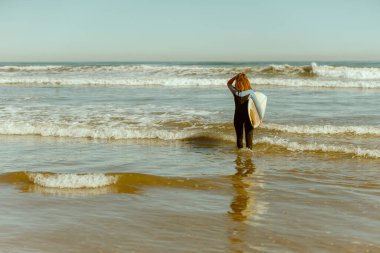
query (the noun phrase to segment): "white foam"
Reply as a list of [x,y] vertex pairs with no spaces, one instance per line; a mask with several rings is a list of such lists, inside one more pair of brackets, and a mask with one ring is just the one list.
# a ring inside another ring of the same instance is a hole
[[108,176],[101,173],[95,174],[51,174],[37,173],[29,172],[28,175],[30,179],[36,184],[44,187],[55,188],[70,188],[74,189],[83,188],[96,188],[106,186],[117,183],[117,176]]
[[198,78],[127,78],[114,78],[116,77],[108,78],[86,77],[57,77],[35,76],[37,77],[29,76],[25,77],[0,77],[0,85],[9,85],[14,84],[32,86],[103,86],[163,86],[184,87],[191,86],[189,87],[200,86],[221,86],[226,84],[226,80],[219,78],[214,79]]
[[361,157],[376,158],[380,158],[380,150],[364,149],[359,147],[343,145],[339,146],[323,144],[316,143],[302,144],[277,137],[272,138],[268,137],[263,137],[255,141],[255,143],[264,143],[272,145],[280,146],[290,151],[311,151],[330,152],[343,153],[347,154]]
[[380,80],[328,80],[330,79],[325,80],[309,78],[275,78],[273,77],[269,78],[257,77],[253,79],[255,84],[262,85],[266,85],[288,87],[302,87],[325,88],[369,88],[367,89],[374,88],[376,89],[380,88]]
[[33,124],[24,122],[19,123],[11,122],[0,125],[0,134],[7,135],[39,135],[44,136],[65,137],[105,139],[151,139],[174,140],[184,139],[195,135],[199,132],[195,130],[168,130],[152,128],[136,128],[114,127],[82,127],[73,125],[63,126],[46,123],[37,123]]
[[71,65],[48,65],[12,66],[0,66],[0,72],[37,72],[46,73],[50,72],[54,73],[59,72],[82,73],[90,73],[94,74],[99,73],[130,73],[150,75],[173,76],[205,76],[203,75],[212,76],[229,75],[241,72],[243,71],[247,73],[253,72],[253,68],[248,66],[221,66],[199,65],[175,65],[153,64],[124,64],[119,65],[79,65],[75,66]]
[[[186,129],[179,129],[167,130],[159,128],[135,128],[135,129],[120,127],[104,127],[88,128],[72,126],[66,127],[47,124],[33,125],[29,123],[11,123],[4,126],[0,126],[0,134],[15,135],[35,135],[61,137],[84,138],[111,139],[149,139],[172,140],[178,140],[204,138],[209,138],[231,142],[235,142],[235,135],[232,133],[223,133],[219,132],[214,129],[196,129],[192,128]],[[307,144],[299,143],[280,138],[263,137],[256,140],[255,143],[268,143],[266,144],[281,146],[291,151],[310,151],[337,152],[350,154],[363,157],[380,158],[380,150],[372,149],[365,149],[351,145],[331,145],[315,143]],[[368,129],[362,129],[358,128],[351,129],[348,127],[330,127],[332,128],[320,127],[310,128],[307,126],[296,126],[289,130],[296,133],[331,134],[344,133],[354,131],[361,134],[369,134]],[[273,129],[283,129],[283,126],[273,124],[268,128]],[[378,129],[375,128],[371,133],[378,133]]]
[[5,135],[37,135],[49,137],[91,138],[96,139],[147,139],[170,140],[180,140],[202,138],[207,138],[226,141],[234,141],[234,137],[232,133],[228,134],[221,133],[217,130],[206,127],[195,127],[164,129],[160,125],[149,127],[125,127],[103,126],[78,126],[74,124],[70,125],[57,125],[53,123],[45,123],[11,122],[7,121],[0,125],[0,134]]
[[356,67],[334,66],[329,66],[325,65],[323,66],[319,66],[315,63],[311,63],[312,69],[312,71],[315,75],[320,76],[327,77],[342,78],[346,79],[363,80],[380,80],[380,68],[374,68]]
[[0,71],[10,72],[17,71],[27,71],[25,72],[34,71],[49,71],[54,70],[67,69],[67,68],[61,65],[35,65],[23,66],[11,65],[9,66],[0,66]]
[[[116,77],[102,78],[94,76],[92,77],[51,77],[43,76],[11,77],[0,77],[0,85],[13,85],[45,87],[45,86],[52,87],[69,86],[78,87],[87,86],[102,87],[106,86],[114,87],[143,86],[152,87],[156,86],[179,87],[225,87],[227,79],[221,78],[195,78],[191,77],[185,78],[170,77],[164,78],[146,78]],[[286,77],[282,78],[274,77],[254,77],[252,80],[254,85],[290,87],[302,87],[325,88],[357,88],[380,89],[380,80],[340,80],[336,79],[332,80],[325,80],[309,78],[290,78]]]
[[157,86],[188,87],[198,86],[202,87],[217,86],[224,87],[230,76],[242,71],[248,73],[253,84],[292,87],[318,87],[341,88],[380,88],[380,68],[346,67],[322,66],[312,63],[311,65],[299,66],[293,66],[285,64],[264,66],[263,67],[243,66],[177,65],[151,64],[132,64],[101,66],[92,65],[86,66],[81,65],[75,66],[54,65],[8,66],[0,66],[0,85],[43,86]]
[[349,133],[357,135],[380,135],[380,128],[373,126],[340,126],[328,125],[318,126],[312,125],[314,126],[306,125],[284,125],[272,123],[264,123],[261,127],[265,129],[291,133],[310,134],[345,134]]
[[110,73],[139,74],[170,77],[199,76],[197,77],[208,76],[226,76],[240,72],[244,72],[248,74],[270,74],[291,75],[289,76],[299,75],[303,76],[308,75],[314,75],[324,77],[342,78],[359,80],[380,79],[380,68],[368,67],[354,67],[340,66],[318,65],[312,62],[310,65],[294,66],[287,64],[272,64],[262,67],[230,65],[221,66],[201,65],[176,65],[154,64],[131,64],[109,65],[41,65],[18,66],[16,65],[4,66],[0,66],[0,72],[23,72],[27,73],[32,72],[45,74],[49,72],[55,73],[60,72],[64,72],[82,74]]

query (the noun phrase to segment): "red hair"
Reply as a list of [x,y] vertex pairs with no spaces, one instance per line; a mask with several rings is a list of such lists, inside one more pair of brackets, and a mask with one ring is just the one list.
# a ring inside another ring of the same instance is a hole
[[235,86],[236,90],[241,91],[245,91],[251,89],[252,89],[251,86],[250,82],[247,76],[243,73],[239,73],[236,78],[235,81]]

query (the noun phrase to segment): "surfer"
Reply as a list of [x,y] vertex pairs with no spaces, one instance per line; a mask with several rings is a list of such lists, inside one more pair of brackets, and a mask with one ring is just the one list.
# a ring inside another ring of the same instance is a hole
[[[236,140],[238,149],[243,148],[243,131],[245,130],[246,147],[252,150],[252,145],[253,133],[254,129],[249,118],[248,111],[248,103],[250,96],[254,94],[249,81],[248,77],[243,73],[239,73],[228,81],[227,86],[233,94],[235,103],[234,124],[236,135]],[[232,84],[235,82],[235,85]]]

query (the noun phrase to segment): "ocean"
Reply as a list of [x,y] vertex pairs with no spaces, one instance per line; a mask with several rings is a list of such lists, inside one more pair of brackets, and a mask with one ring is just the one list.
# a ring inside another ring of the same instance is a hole
[[[0,63],[0,252],[24,253],[111,252],[380,252],[380,62],[142,62],[52,63]],[[268,96],[267,108],[263,124],[255,130],[253,150],[236,148],[233,124],[234,101],[225,83],[238,72],[246,72],[254,89]]]

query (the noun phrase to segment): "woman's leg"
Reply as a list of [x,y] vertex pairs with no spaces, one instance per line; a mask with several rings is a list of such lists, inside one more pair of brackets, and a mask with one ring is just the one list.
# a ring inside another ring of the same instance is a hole
[[252,149],[253,141],[253,135],[254,129],[249,120],[248,118],[248,122],[246,121],[244,125],[245,125],[245,132],[246,146],[247,148]]
[[234,124],[236,135],[236,139],[238,149],[243,148],[243,130],[244,122],[236,115],[235,114],[234,120]]

